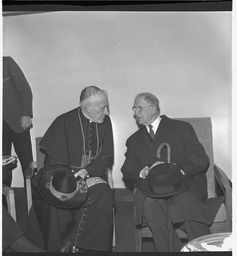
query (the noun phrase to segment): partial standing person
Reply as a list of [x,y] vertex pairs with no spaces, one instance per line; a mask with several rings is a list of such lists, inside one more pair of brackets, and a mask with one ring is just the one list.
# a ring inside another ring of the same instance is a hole
[[[180,251],[182,244],[175,230],[176,227],[180,227],[186,231],[189,241],[197,237],[209,234],[209,229],[222,202],[222,198],[209,201],[207,199],[207,185],[206,174],[209,164],[209,159],[192,126],[186,122],[172,119],[164,115],[160,115],[160,110],[159,101],[156,96],[150,93],[139,93],[135,99],[133,109],[135,118],[139,126],[139,130],[129,137],[126,143],[127,149],[125,156],[126,158],[121,170],[126,179],[131,179],[139,184],[135,195],[134,202],[137,213],[137,225],[141,225],[145,220],[151,231],[153,236],[156,251]],[[163,143],[167,143],[171,149],[171,156],[170,162],[173,163],[172,168],[162,163],[167,162],[169,153],[166,147],[161,150],[159,159],[157,155],[157,150]],[[158,163],[155,167],[151,165]],[[167,182],[167,186],[163,185]]]
[[[2,155],[11,155],[12,151],[12,146],[13,144],[16,153],[21,164],[23,175],[25,178],[25,172],[33,158],[32,153],[32,146],[31,141],[30,130],[32,127],[33,109],[32,105],[33,99],[32,92],[29,84],[23,72],[19,66],[12,57],[8,56],[4,56],[3,59],[3,124],[2,147]],[[12,181],[12,172],[8,172],[8,176],[6,182],[7,185],[10,186]]]
[[[7,209],[7,203],[6,205],[2,204],[2,251],[3,253],[14,252],[43,252],[45,251],[41,249],[36,246],[28,240],[25,234],[25,233],[18,224],[13,218],[10,214]],[[4,185],[5,183],[5,179],[8,177],[5,175],[3,175],[3,179],[2,181]]]
[[40,179],[46,173],[50,176],[55,170],[68,168],[68,172],[74,171],[76,177],[80,177],[89,182],[88,197],[85,203],[74,209],[65,209],[49,204],[41,198],[35,199],[35,209],[45,241],[45,247],[46,251],[56,252],[57,251],[66,252],[75,251],[112,251],[113,221],[113,191],[106,182],[105,173],[108,167],[112,168],[114,155],[112,126],[109,114],[109,104],[106,92],[95,86],[88,86],[83,89],[80,96],[80,106],[72,110],[57,117],[48,129],[40,142],[40,146],[45,155],[44,168],[40,170],[33,180],[40,192]]
[[3,204],[2,207],[2,251],[5,252],[46,252],[33,244],[26,238],[25,234],[18,224],[15,221],[9,213],[5,206]]

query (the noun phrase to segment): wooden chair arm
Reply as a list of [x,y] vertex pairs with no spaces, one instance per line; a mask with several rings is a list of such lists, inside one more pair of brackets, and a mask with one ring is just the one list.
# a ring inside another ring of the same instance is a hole
[[[108,169],[107,167],[106,172],[107,181],[111,189],[114,189],[113,179],[112,175],[112,171],[109,167]],[[113,219],[113,243],[112,241],[113,250],[116,246],[116,238],[115,231],[116,233],[115,228],[115,217]],[[113,208],[113,215],[115,216],[115,213]]]
[[109,168],[108,167],[106,171],[107,181],[111,189],[115,188],[114,187],[112,174],[112,170]]
[[229,191],[233,190],[232,189],[230,185],[229,179],[228,178],[224,171],[219,167],[215,164],[214,165],[214,175],[223,192],[231,190]]
[[215,164],[214,165],[214,176],[218,184],[224,195],[225,200],[224,205],[225,203],[226,214],[227,224],[231,230],[232,224],[232,189],[228,178],[224,171]]
[[32,161],[29,166],[26,170],[25,172],[26,186],[26,191],[27,203],[28,215],[30,210],[31,209],[32,203],[32,193],[31,180],[33,177],[37,169],[36,166],[35,168],[36,163]]

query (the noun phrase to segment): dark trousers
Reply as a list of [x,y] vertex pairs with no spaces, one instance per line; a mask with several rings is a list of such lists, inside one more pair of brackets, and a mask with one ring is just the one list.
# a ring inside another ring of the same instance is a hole
[[[30,134],[30,130],[27,130],[19,134],[13,131],[5,121],[4,119],[3,121],[3,126],[2,147],[2,155],[11,155],[12,150],[12,146],[13,144],[16,153],[21,165],[22,169],[23,176],[25,176],[25,171],[29,166],[30,162],[33,160],[32,149],[31,139]],[[9,174],[8,179],[11,186],[12,176],[12,172],[7,173]]]
[[178,225],[186,232],[189,241],[197,237],[205,235],[210,234],[210,231],[207,224],[195,221],[189,220],[185,221],[181,223],[175,223],[172,219],[168,205],[168,200],[150,198],[148,197],[144,203],[143,213],[148,225],[151,230],[155,246],[156,251],[165,252],[177,252],[181,250],[182,246],[181,241],[176,232],[174,228],[174,224]]

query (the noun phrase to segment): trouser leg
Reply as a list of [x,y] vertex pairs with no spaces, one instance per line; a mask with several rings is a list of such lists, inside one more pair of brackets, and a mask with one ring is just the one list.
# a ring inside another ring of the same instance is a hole
[[11,155],[12,144],[11,133],[10,134],[11,129],[10,128],[5,121],[6,120],[3,120],[2,129],[3,129],[2,132],[2,155]]
[[30,130],[27,130],[19,134],[13,131],[3,119],[3,146],[2,144],[3,155],[11,155],[12,145],[13,143],[15,151],[20,162],[22,168],[23,176],[25,176],[25,171],[29,166],[30,162],[33,160],[32,147],[31,141]]
[[12,137],[14,148],[21,164],[23,174],[25,177],[25,171],[29,166],[30,162],[33,160],[32,149],[30,133],[30,130],[27,130],[20,134],[14,133],[12,136]]
[[170,216],[169,217],[167,203],[165,200],[159,199],[148,198],[145,200],[143,212],[144,210],[144,217],[146,218],[148,225],[151,230],[154,241],[156,251],[161,251],[165,252],[170,251],[179,251],[181,248],[181,242],[176,232],[173,227]]
[[[4,120],[3,119],[2,130],[2,155],[4,156],[11,155],[12,146],[12,142],[10,130],[11,130],[10,128]],[[6,172],[4,174],[4,184],[8,185],[9,187],[11,186],[12,178],[12,170],[6,170]]]
[[182,224],[182,228],[186,231],[188,239],[188,241],[190,241],[198,237],[206,235],[211,234],[211,232],[207,224],[193,221],[187,221]]

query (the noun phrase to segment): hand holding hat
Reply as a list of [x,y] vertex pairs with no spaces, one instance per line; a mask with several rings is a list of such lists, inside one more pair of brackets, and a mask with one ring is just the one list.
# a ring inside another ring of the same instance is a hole
[[155,163],[150,167],[149,172],[146,178],[141,182],[140,186],[140,190],[146,195],[151,197],[162,198],[169,197],[182,192],[188,188],[190,184],[188,177],[182,169],[176,164],[170,163],[170,159],[171,149],[169,143],[162,143],[158,149],[157,154],[159,158],[161,150],[165,145],[168,149],[168,163],[163,162],[159,161]]
[[67,168],[63,168],[65,169],[43,170],[42,174],[39,179],[38,184],[38,188],[41,195],[48,203],[60,208],[75,208],[80,206],[86,201],[88,193],[88,188],[86,183],[84,179],[79,176],[75,177],[73,172]]

